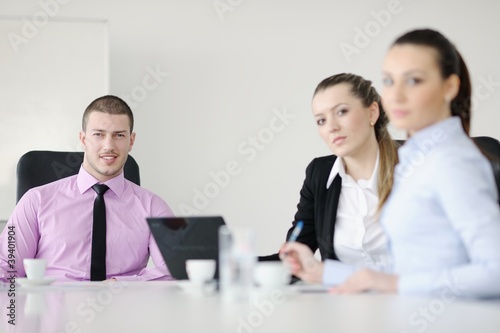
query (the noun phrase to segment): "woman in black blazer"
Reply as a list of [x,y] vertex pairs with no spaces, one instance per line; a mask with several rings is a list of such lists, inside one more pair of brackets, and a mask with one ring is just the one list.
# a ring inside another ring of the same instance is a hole
[[[357,75],[341,73],[327,78],[320,82],[313,95],[312,108],[320,134],[334,155],[315,158],[306,169],[306,176],[300,194],[300,199],[292,226],[287,234],[287,240],[298,221],[303,221],[304,226],[296,241],[306,244],[313,252],[319,249],[322,259],[339,259],[335,251],[334,238],[338,213],[344,200],[340,200],[343,180],[340,172],[336,174],[332,170],[338,155],[342,158],[344,174],[351,182],[357,182],[361,179],[369,179],[377,164],[378,174],[376,175],[378,204],[374,210],[376,214],[389,195],[393,180],[393,172],[397,159],[397,147],[387,130],[388,120],[382,107],[379,95],[369,81]],[[279,260],[279,254],[260,257],[259,261]]]

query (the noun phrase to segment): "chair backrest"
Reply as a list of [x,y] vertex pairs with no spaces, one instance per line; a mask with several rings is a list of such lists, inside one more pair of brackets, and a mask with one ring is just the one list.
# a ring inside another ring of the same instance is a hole
[[479,136],[472,138],[476,144],[485,154],[490,161],[493,171],[499,195],[499,205],[500,203],[500,141],[494,138],[485,136]]
[[[77,174],[83,161],[83,152],[46,151],[29,151],[20,158],[17,165],[17,194],[16,203],[31,188],[42,185],[70,176]],[[129,155],[124,167],[124,177],[140,186],[140,179],[139,166],[133,157]]]

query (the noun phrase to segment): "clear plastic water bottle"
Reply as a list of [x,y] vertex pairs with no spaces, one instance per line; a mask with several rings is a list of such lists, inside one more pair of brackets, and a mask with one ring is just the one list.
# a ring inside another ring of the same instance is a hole
[[255,248],[255,232],[249,228],[234,228],[230,230],[227,226],[221,226],[219,230],[219,287],[223,298],[228,300],[245,302],[249,300],[253,289],[254,283],[253,279],[254,273],[254,268],[257,260]]
[[232,264],[231,259],[231,255],[233,244],[233,238],[231,233],[227,226],[224,225],[219,228],[218,239],[218,245],[219,267],[219,288],[220,292],[225,294],[229,288],[233,279],[231,266]]

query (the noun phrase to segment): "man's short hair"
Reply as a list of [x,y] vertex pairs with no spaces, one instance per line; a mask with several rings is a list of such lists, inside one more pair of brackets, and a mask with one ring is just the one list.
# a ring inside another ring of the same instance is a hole
[[116,96],[111,95],[107,95],[98,98],[91,102],[85,110],[83,115],[82,122],[82,127],[83,131],[86,131],[86,126],[88,121],[89,115],[93,112],[101,112],[109,114],[120,115],[122,114],[125,115],[129,118],[130,128],[130,133],[133,133],[134,119],[133,114],[130,108],[126,102],[120,98]]

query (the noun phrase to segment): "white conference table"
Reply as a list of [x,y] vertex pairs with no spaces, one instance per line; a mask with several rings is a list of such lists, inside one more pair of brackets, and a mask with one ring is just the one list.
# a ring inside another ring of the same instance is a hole
[[368,293],[357,295],[335,295],[322,292],[302,292],[291,286],[285,288],[264,291],[257,288],[248,302],[228,300],[217,293],[186,287],[186,282],[170,282],[58,283],[41,287],[16,287],[16,326],[9,325],[6,306],[10,300],[5,286],[0,289],[1,318],[0,332],[54,333],[79,332],[138,332],[143,333],[166,332],[233,332],[238,333],[279,332],[365,332],[369,333],[460,332],[500,333],[500,301],[477,301],[453,299],[449,297],[423,298]]

